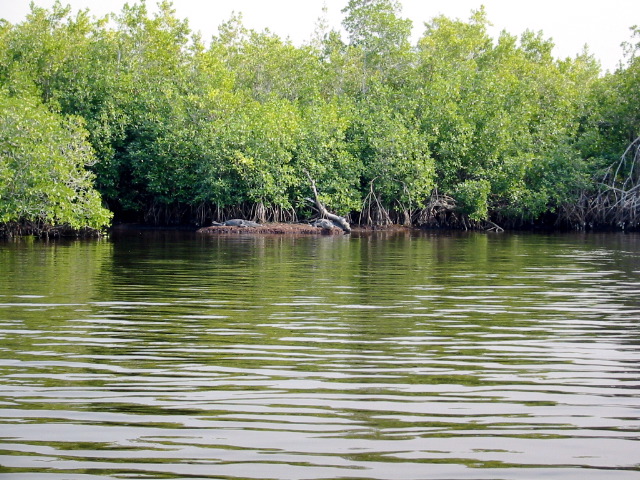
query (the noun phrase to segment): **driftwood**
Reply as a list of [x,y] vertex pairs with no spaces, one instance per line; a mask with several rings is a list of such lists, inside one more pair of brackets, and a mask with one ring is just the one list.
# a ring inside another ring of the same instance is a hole
[[345,218],[334,214],[330,213],[322,203],[319,198],[315,182],[307,170],[304,171],[308,178],[311,184],[312,190],[314,195],[314,199],[306,199],[311,203],[313,203],[316,207],[321,216],[329,220],[335,225],[340,228],[346,233],[351,233],[351,228],[349,224]]

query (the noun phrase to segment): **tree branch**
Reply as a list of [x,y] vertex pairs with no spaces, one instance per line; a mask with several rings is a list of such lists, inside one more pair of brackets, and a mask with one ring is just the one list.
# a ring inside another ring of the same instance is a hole
[[315,182],[307,170],[305,168],[304,172],[310,181],[312,190],[314,195],[314,203],[321,216],[325,217],[333,222],[337,226],[342,229],[346,233],[350,233],[351,229],[349,224],[344,217],[339,216],[331,213],[327,210],[320,200],[317,190]]

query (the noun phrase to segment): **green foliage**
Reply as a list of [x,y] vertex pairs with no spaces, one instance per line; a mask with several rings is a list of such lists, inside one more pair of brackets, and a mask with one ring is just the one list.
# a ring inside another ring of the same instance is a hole
[[[72,204],[78,211],[85,200],[96,215],[95,225],[104,223],[104,212],[96,208],[92,181],[115,214],[143,218],[154,209],[177,212],[261,207],[310,214],[305,199],[311,193],[306,171],[314,178],[323,202],[339,214],[362,213],[373,205],[409,222],[435,192],[453,197],[460,212],[472,220],[494,219],[514,225],[535,220],[577,200],[580,193],[594,188],[598,172],[611,163],[640,131],[638,42],[627,44],[627,64],[601,78],[597,63],[587,51],[563,61],[552,57],[553,43],[540,33],[524,32],[519,38],[504,31],[496,41],[488,33],[489,22],[484,9],[473,12],[468,22],[439,16],[428,22],[416,46],[410,44],[411,22],[402,18],[399,0],[350,0],[343,11],[346,40],[338,31],[324,27],[309,45],[296,46],[270,33],[248,30],[239,15],[220,25],[219,33],[206,45],[164,0],[152,14],[144,2],[125,6],[120,13],[96,20],[86,10],[75,14],[58,2],[49,10],[33,6],[30,15],[20,25],[0,24],[0,87],[5,90],[3,109],[20,97],[24,118],[33,118],[38,137],[21,137],[22,158],[41,161],[48,134],[58,143],[67,134],[87,153],[86,139],[94,151],[81,158],[68,152],[48,158],[81,166],[73,171],[83,185]],[[38,217],[24,187],[22,197],[2,195],[8,218],[18,215],[77,224],[70,209]],[[4,160],[0,167],[0,187],[8,193],[17,170],[14,164]],[[54,167],[41,164],[37,169],[45,177],[20,177],[23,185],[44,183]],[[63,194],[54,189],[37,197],[48,205],[62,205]],[[3,130],[10,130],[10,115],[3,119]],[[166,221],[194,220],[175,217]]]
[[488,215],[488,199],[491,189],[491,184],[486,180],[467,180],[457,185],[455,191],[456,198],[462,205],[462,212],[468,215],[470,219],[477,221],[486,219]]
[[2,93],[0,97],[0,223],[25,221],[55,226],[66,225],[76,229],[87,227],[100,230],[110,222],[111,214],[102,207],[100,195],[93,189],[93,175],[84,168],[96,161],[92,149],[86,139],[87,133],[84,129],[82,120],[77,117],[62,117],[49,111],[36,100],[29,98],[11,98]]
[[359,187],[363,164],[357,156],[352,155],[347,137],[347,132],[352,123],[353,107],[334,98],[326,103],[321,98],[300,108],[300,130],[295,152],[296,173],[298,178],[298,185],[296,191],[296,202],[303,205],[303,198],[309,196],[308,182],[303,174],[305,169],[319,185],[321,200],[341,215],[346,215],[352,211],[357,211],[361,204]]
[[362,67],[364,77],[376,74],[388,79],[391,73],[397,74],[401,73],[401,67],[407,62],[410,49],[409,39],[411,32],[412,22],[399,16],[401,9],[400,3],[396,0],[350,0],[343,11],[345,15],[343,24],[349,36],[350,45],[361,54]]
[[360,104],[351,132],[351,148],[355,156],[361,158],[363,163],[363,181],[378,197],[387,210],[397,204],[403,209],[411,208],[427,198],[434,186],[434,166],[427,139],[416,127],[416,121],[399,105],[393,105],[393,94],[387,90],[386,94],[381,91],[376,91],[367,102]]
[[595,165],[603,168],[618,160],[626,149],[640,134],[640,104],[637,100],[640,96],[640,28],[632,27],[632,40],[624,45],[626,65],[621,65],[616,72],[605,75],[590,91],[589,99],[591,106],[589,113],[584,119],[583,133],[581,137],[580,146],[583,156],[592,158]]
[[580,128],[580,118],[585,115],[587,88],[596,81],[598,72],[592,59],[586,55],[561,62],[550,56],[553,44],[539,33],[525,32],[519,40],[503,31],[495,46],[487,33],[487,21],[484,10],[475,13],[468,23],[438,17],[430,24],[419,44],[421,60],[416,81],[423,94],[421,105],[423,130],[431,138],[430,147],[435,158],[440,190],[453,194],[465,213],[477,220],[496,214],[508,219],[534,219],[557,206],[559,202],[572,200],[566,195],[568,191],[578,192],[584,166],[575,161],[575,144]]

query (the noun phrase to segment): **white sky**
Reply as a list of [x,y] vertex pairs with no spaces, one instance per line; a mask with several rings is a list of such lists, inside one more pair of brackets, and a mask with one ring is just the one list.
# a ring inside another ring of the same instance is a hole
[[[543,31],[545,38],[552,38],[556,46],[554,53],[559,58],[572,57],[581,52],[585,44],[601,63],[604,70],[614,71],[622,57],[621,42],[632,40],[630,27],[640,24],[640,0],[634,0],[449,0],[401,0],[403,7],[402,16],[413,21],[415,41],[423,32],[423,23],[440,14],[453,18],[468,19],[471,12],[483,4],[494,27],[491,33],[497,35],[502,29],[517,36],[527,29]],[[174,0],[173,4],[179,18],[188,18],[191,29],[202,33],[205,40],[217,32],[217,26],[229,19],[233,11],[242,13],[244,26],[260,31],[266,28],[284,38],[288,38],[296,44],[302,44],[310,39],[318,19],[322,14],[323,5],[327,5],[329,26],[340,29],[342,17],[341,11],[349,0]],[[111,12],[119,12],[126,0],[62,0],[63,5],[70,4],[74,10],[88,8],[93,15],[102,16]],[[29,11],[30,0],[0,0],[0,17],[15,23],[21,22]],[[35,4],[49,8],[55,0],[36,0]],[[146,0],[149,7],[155,7],[156,0]]]

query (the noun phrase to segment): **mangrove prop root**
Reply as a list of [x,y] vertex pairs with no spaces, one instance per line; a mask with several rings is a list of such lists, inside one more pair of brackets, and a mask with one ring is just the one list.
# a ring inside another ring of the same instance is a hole
[[564,206],[561,219],[579,229],[598,226],[623,228],[640,226],[640,137],[637,137],[627,148],[618,161],[607,168],[599,182],[599,188],[594,192],[583,191],[575,203]]

